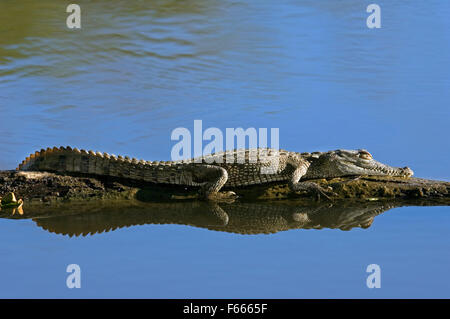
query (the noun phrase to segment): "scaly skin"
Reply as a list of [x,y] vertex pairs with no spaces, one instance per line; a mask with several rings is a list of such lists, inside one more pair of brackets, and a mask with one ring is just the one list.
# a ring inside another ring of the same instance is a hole
[[306,180],[347,176],[373,175],[410,177],[414,174],[408,167],[400,168],[392,167],[381,163],[374,160],[371,154],[364,150],[338,150],[326,152],[301,153],[270,149],[257,149],[228,151],[189,160],[179,161],[154,162],[139,160],[97,152],[74,149],[70,147],[55,148],[40,151],[30,155],[18,166],[17,170],[57,172],[63,174],[84,174],[98,176],[108,176],[161,184],[171,184],[201,187],[201,192],[210,199],[227,199],[235,196],[234,192],[218,193],[222,187],[235,187],[281,181],[287,181],[293,191],[309,190],[326,196],[325,192],[318,185]]

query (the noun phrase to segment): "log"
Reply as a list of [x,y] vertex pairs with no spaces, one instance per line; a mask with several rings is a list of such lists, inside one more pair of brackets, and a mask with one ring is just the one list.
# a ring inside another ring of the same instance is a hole
[[[16,197],[24,200],[24,204],[69,201],[127,200],[136,199],[140,201],[158,201],[189,200],[198,199],[198,188],[173,185],[159,185],[107,177],[79,176],[70,176],[44,172],[0,171],[0,197],[14,191]],[[345,177],[328,179],[312,180],[326,190],[326,197],[306,192],[292,192],[285,183],[275,183],[236,188],[232,189],[239,197],[239,201],[251,201],[285,199],[292,199],[308,201],[330,201],[346,199],[378,200],[391,199],[417,199],[436,200],[447,205],[450,201],[450,182],[423,179],[419,178],[406,178],[371,176],[361,176],[357,177]]]

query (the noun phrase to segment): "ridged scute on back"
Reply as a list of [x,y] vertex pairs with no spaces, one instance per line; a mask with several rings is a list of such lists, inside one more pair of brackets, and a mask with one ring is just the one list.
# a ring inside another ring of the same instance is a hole
[[31,154],[22,161],[15,170],[29,170],[33,168],[35,163],[40,159],[58,155],[83,155],[90,156],[102,159],[111,159],[120,161],[132,162],[134,163],[138,161],[135,159],[130,159],[127,155],[125,158],[121,156],[116,157],[115,155],[111,155],[107,153],[96,152],[91,150],[87,151],[83,149],[79,150],[78,148],[72,148],[69,146],[65,147],[61,146],[62,147],[57,147],[42,149]]
[[109,154],[68,147],[53,147],[30,154],[24,161],[18,165],[17,170],[32,171],[46,171],[67,174],[81,174],[132,179],[158,183],[166,183],[179,184],[180,180],[174,178],[175,164],[172,168],[172,162],[151,162],[128,157],[109,155]]
[[[212,154],[197,159],[173,161],[146,161],[128,157],[116,156],[112,154],[89,151],[82,149],[67,147],[54,147],[31,154],[16,168],[18,170],[55,172],[74,176],[79,174],[122,178],[157,183],[196,186],[200,186],[209,181],[210,176],[203,170],[192,170],[192,166],[210,164],[224,167],[228,174],[228,180],[226,186],[242,186],[285,180],[288,172],[280,173],[286,165],[286,157],[293,156],[297,153],[282,150],[268,149],[243,149]],[[261,167],[271,166],[274,160],[271,155],[280,155],[280,170],[273,173],[261,173]],[[213,161],[218,156],[222,156],[223,162]],[[257,160],[253,162],[249,159],[254,155]],[[227,161],[231,158],[231,163]],[[240,159],[244,159],[241,163]]]

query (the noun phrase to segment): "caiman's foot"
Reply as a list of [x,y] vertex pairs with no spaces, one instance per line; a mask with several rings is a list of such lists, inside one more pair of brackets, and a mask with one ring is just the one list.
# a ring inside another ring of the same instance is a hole
[[332,191],[331,186],[329,189],[325,189],[315,183],[311,182],[300,182],[290,186],[292,190],[296,192],[300,191],[304,191],[308,192],[313,195],[319,200],[320,200],[322,196],[329,200],[333,200],[330,198],[338,195]]
[[207,200],[218,202],[233,203],[238,197],[235,192],[229,191],[227,192],[215,192],[211,193],[206,196]]

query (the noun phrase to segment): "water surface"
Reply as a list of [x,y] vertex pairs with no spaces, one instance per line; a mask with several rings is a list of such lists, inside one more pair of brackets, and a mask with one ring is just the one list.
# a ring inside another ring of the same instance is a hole
[[[235,1],[229,0],[101,2],[78,1],[82,10],[82,30],[69,30],[66,26],[66,4],[54,1],[3,0],[0,8],[0,169],[13,169],[27,154],[48,146],[68,145],[151,160],[168,160],[173,143],[169,136],[175,127],[192,128],[194,119],[202,119],[204,127],[275,127],[280,128],[280,147],[302,152],[342,148],[366,148],[380,161],[395,166],[410,166],[419,177],[449,180],[449,87],[448,67],[450,59],[449,30],[450,5],[444,1],[377,1],[382,10],[382,29],[366,28],[366,4],[359,1]],[[333,229],[313,230],[295,229],[268,235],[239,235],[179,225],[143,225],[88,237],[71,237],[52,234],[38,227],[30,220],[0,220],[0,297],[424,297],[449,297],[449,207],[402,207],[377,217],[373,225],[367,229],[357,228],[347,232]],[[65,285],[65,267],[71,263],[80,264],[83,272],[83,288],[70,291]],[[365,267],[373,262],[379,264],[383,270],[382,288],[370,290],[365,286]]]

